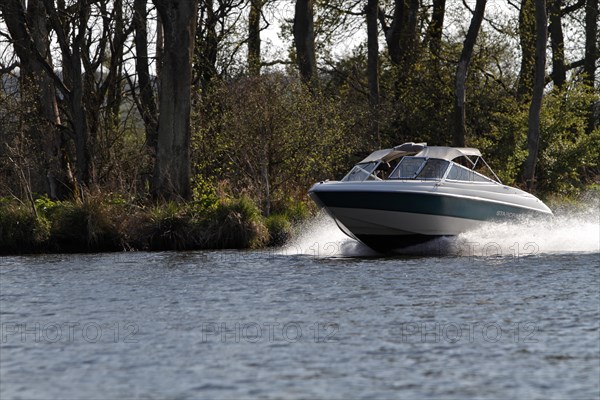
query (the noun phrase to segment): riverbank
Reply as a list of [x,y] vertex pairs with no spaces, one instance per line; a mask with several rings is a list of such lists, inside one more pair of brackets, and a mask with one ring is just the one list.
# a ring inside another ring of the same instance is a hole
[[262,215],[257,205],[250,198],[222,199],[213,203],[191,202],[181,203],[169,202],[157,205],[138,204],[128,202],[117,196],[91,197],[82,201],[70,201],[54,202],[45,197],[38,198],[29,204],[12,199],[0,198],[0,255],[39,253],[84,253],[88,252],[145,251],[223,249],[229,248],[248,249],[281,245],[291,236],[293,225],[309,217],[311,213],[305,203],[296,203],[267,217]]
[[[28,203],[16,199],[0,198],[0,255],[48,253],[84,253],[99,252],[228,249],[257,249],[284,245],[293,235],[295,228],[315,214],[311,204],[296,201],[277,207],[268,217],[264,217],[255,201],[245,196],[237,198],[215,197],[208,201],[201,197],[199,201],[175,203],[147,204],[128,201],[117,195],[88,196],[84,201],[68,201],[54,202],[45,197],[40,197]],[[600,185],[591,185],[578,196],[547,196],[544,200],[556,215],[567,215],[600,208]]]

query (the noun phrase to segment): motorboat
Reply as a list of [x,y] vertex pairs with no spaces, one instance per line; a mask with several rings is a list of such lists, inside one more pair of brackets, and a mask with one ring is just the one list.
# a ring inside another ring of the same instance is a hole
[[339,181],[322,181],[313,185],[309,192],[310,197],[332,217],[343,232],[379,252],[387,252],[425,242],[444,236],[454,236],[478,227],[489,221],[512,221],[531,215],[551,216],[552,212],[541,200],[523,190],[503,184],[476,148],[442,147],[410,142],[392,148],[377,150],[358,163]]

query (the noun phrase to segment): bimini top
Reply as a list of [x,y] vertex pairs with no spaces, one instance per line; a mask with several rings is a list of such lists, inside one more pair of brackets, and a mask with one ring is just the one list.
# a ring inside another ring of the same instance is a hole
[[442,159],[450,161],[462,156],[473,156],[480,157],[482,156],[479,150],[475,148],[458,148],[452,147],[432,146],[430,147],[426,147],[416,155],[417,157],[434,158]]
[[402,156],[409,155],[416,155],[417,157],[436,158],[451,161],[458,157],[465,156],[472,156],[481,157],[481,154],[479,150],[474,148],[465,148],[434,146],[429,146],[425,143],[420,143],[408,142],[393,148],[378,150],[372,153],[359,163],[366,163],[380,161],[388,162]]

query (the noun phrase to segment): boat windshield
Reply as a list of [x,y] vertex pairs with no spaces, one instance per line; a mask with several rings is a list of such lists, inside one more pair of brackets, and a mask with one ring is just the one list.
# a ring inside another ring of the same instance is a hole
[[352,170],[341,180],[344,181],[353,181],[376,180],[381,180],[372,173],[380,162],[369,162],[367,163],[360,163],[354,166]]
[[469,169],[457,164],[453,163],[453,164],[446,178],[446,179],[451,180],[473,182],[497,182],[487,177],[479,173]]
[[341,180],[347,182],[378,181],[389,179],[394,180],[440,180],[445,179],[453,181],[472,182],[497,182],[480,173],[451,161],[435,158],[404,156],[394,168],[390,163],[379,161],[365,162],[355,165],[352,170]]
[[390,175],[389,179],[442,179],[450,163],[448,161],[439,159],[428,159],[420,157],[404,157],[400,162],[396,168]]

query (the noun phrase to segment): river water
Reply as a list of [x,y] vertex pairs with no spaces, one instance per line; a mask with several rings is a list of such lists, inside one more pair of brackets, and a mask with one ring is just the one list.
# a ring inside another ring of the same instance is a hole
[[392,257],[378,257],[341,234],[324,215],[303,228],[303,234],[283,248],[271,251],[220,251],[0,257],[0,399],[219,398],[517,398],[600,398],[600,222],[597,211],[533,224],[492,226],[460,236],[454,242],[442,241]]

